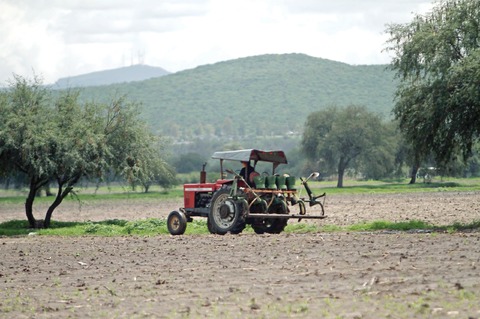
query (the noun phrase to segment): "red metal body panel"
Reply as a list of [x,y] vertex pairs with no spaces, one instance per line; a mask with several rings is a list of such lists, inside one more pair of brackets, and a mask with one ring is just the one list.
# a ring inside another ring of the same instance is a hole
[[207,183],[203,184],[199,183],[194,183],[196,184],[184,184],[184,208],[195,208],[195,194],[199,192],[212,192],[216,190],[216,184],[214,183]]
[[214,183],[200,183],[184,184],[184,208],[195,208],[195,195],[198,193],[205,193],[214,192],[221,188],[223,184],[230,183],[233,181],[231,180],[218,180]]

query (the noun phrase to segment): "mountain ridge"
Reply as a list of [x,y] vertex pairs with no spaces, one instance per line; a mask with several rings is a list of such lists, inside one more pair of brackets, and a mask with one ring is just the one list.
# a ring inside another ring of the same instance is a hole
[[142,64],[136,64],[130,66],[98,71],[72,76],[60,78],[54,83],[54,87],[60,89],[76,87],[83,87],[107,85],[118,83],[125,83],[137,81],[141,81],[156,77],[164,76],[172,73],[160,67],[156,67]]

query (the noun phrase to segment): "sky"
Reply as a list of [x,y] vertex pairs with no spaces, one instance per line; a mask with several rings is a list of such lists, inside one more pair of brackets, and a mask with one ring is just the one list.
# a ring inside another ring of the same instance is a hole
[[386,24],[410,22],[415,14],[426,14],[433,6],[432,1],[414,0],[135,0],[0,0],[0,86],[13,78],[13,74],[29,77],[40,76],[46,84],[53,83],[60,78],[136,64],[143,64],[161,67],[171,72],[175,72],[217,62],[264,54],[300,53],[355,65],[364,64],[386,64],[392,59],[384,50],[388,36],[385,32]]

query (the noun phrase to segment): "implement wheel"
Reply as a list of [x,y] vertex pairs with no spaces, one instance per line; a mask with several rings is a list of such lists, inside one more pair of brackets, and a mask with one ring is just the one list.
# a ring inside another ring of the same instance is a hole
[[[258,234],[270,233],[271,234],[278,234],[282,232],[286,226],[288,222],[288,218],[264,218],[262,219],[257,219],[252,223],[252,227],[255,233]],[[272,206],[268,209],[268,213],[281,214],[288,214],[288,209],[285,203],[282,201]]]
[[167,228],[171,235],[180,235],[184,234],[185,231],[187,226],[187,220],[186,215],[182,212],[177,211],[173,211],[168,215],[167,222]]

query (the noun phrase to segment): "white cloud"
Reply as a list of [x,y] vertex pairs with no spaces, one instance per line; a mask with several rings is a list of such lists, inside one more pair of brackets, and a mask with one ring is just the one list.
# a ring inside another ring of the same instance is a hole
[[413,12],[424,12],[432,6],[428,1],[418,0],[391,1],[357,0],[322,1],[314,0],[194,0],[183,1],[171,0],[146,0],[134,2],[127,0],[54,0],[46,1],[24,0],[3,0],[0,4],[0,61],[0,83],[4,83],[14,73],[30,76],[33,71],[44,76],[46,82],[53,82],[61,77],[123,66],[143,61],[147,64],[160,66],[172,72],[214,62],[261,54],[298,52],[353,64],[388,63],[388,58],[382,51],[386,38],[382,33],[387,23],[409,21]]

